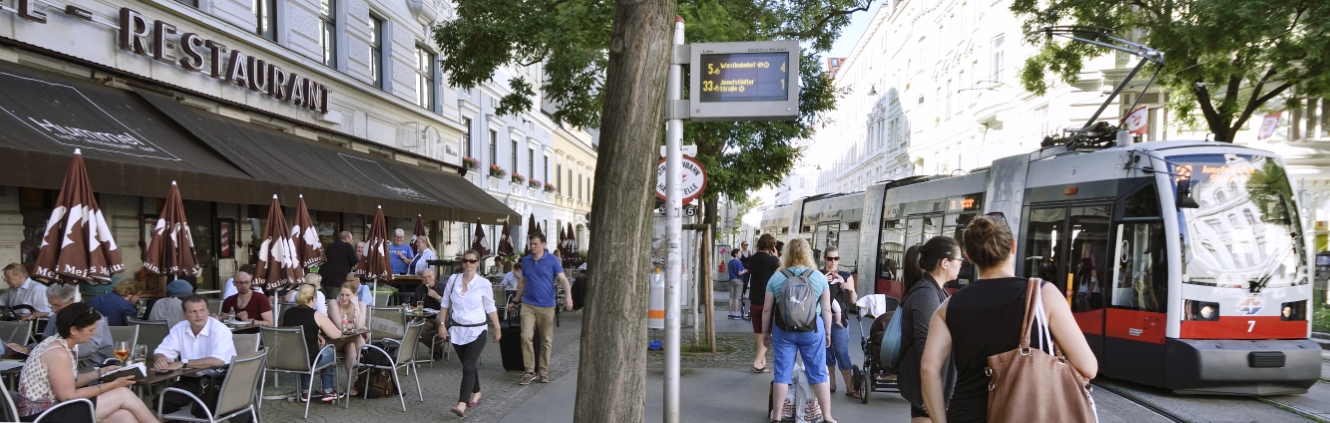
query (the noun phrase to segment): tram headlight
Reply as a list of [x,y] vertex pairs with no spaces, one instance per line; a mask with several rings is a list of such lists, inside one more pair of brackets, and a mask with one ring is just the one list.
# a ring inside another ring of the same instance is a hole
[[1281,320],[1288,321],[1306,321],[1306,311],[1307,301],[1296,301],[1294,302],[1286,302],[1281,304]]
[[1215,321],[1219,319],[1220,313],[1220,308],[1218,303],[1214,302],[1191,300],[1185,300],[1186,320],[1209,321]]

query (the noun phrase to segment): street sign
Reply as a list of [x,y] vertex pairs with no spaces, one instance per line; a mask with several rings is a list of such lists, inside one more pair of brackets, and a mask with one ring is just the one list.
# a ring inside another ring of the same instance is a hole
[[[682,204],[686,204],[701,195],[706,186],[706,173],[702,165],[694,158],[690,156],[682,156],[683,162],[681,168],[681,184],[680,189],[683,196]],[[666,200],[666,159],[662,158],[658,164],[656,187],[656,194],[659,199]]]
[[798,42],[793,40],[779,41],[718,43],[697,43],[689,45],[690,82],[689,119],[693,121],[779,120],[792,120],[798,117],[799,73],[800,52]]

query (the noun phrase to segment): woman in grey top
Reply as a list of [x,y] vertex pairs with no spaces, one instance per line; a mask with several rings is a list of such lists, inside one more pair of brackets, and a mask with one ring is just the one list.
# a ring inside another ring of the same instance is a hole
[[[938,236],[929,240],[906,256],[905,270],[907,275],[903,306],[902,327],[902,356],[899,366],[899,384],[901,395],[911,403],[911,423],[930,422],[929,415],[924,406],[921,381],[921,360],[931,320],[939,305],[949,296],[942,285],[956,278],[962,266],[962,257],[958,244],[950,237]],[[955,367],[948,358],[943,370],[944,396],[949,398],[956,379]]]

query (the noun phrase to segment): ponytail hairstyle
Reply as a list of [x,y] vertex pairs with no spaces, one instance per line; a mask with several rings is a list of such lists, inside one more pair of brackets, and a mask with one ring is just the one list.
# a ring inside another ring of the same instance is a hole
[[914,245],[907,248],[901,267],[902,283],[903,287],[901,300],[903,303],[905,295],[917,282],[922,277],[923,273],[919,266],[920,254],[920,245]]
[[974,263],[981,269],[990,269],[1004,264],[1011,254],[1011,247],[1014,240],[1012,233],[1005,221],[999,218],[990,216],[979,216],[969,222],[965,231],[964,244],[964,250],[970,261]]
[[935,236],[922,245],[919,251],[920,256],[918,264],[922,272],[932,272],[938,265],[942,259],[958,259],[961,257],[953,257],[954,253],[958,248],[958,244],[953,238],[945,236]]

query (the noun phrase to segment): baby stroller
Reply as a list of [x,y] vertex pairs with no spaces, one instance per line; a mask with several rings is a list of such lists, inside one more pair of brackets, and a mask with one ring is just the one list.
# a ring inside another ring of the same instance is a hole
[[[900,392],[894,371],[881,363],[880,349],[882,336],[899,304],[899,299],[881,294],[862,296],[856,303],[859,308],[858,318],[861,337],[861,345],[864,355],[864,367],[854,366],[852,372],[852,382],[860,394],[862,403],[867,405],[870,392]],[[865,320],[870,322],[870,329],[865,331],[863,327]]]

